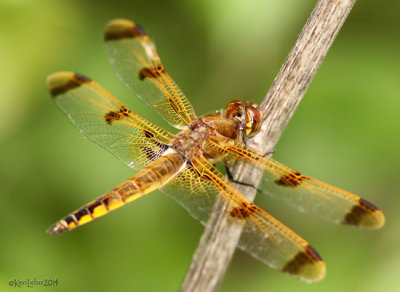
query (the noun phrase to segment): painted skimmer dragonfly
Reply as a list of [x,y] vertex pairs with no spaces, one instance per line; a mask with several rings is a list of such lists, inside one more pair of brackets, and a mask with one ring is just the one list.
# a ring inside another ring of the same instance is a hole
[[325,274],[325,265],[318,254],[304,239],[240,194],[224,177],[214,164],[219,161],[231,162],[237,160],[246,160],[265,170],[259,189],[281,199],[299,210],[319,216],[333,222],[370,229],[382,228],[385,220],[383,213],[374,205],[358,196],[304,175],[273,159],[260,154],[246,146],[245,141],[259,131],[263,115],[256,104],[235,100],[228,104],[227,108],[214,114],[197,117],[190,102],[165,69],[151,40],[141,27],[129,20],[118,19],[109,22],[105,29],[104,39],[111,63],[118,76],[125,85],[163,117],[168,123],[181,131],[175,135],[130,110],[103,88],[89,78],[70,72],[60,72],[50,75],[47,80],[47,87],[55,102],[84,135],[106,149],[130,167],[139,172],[107,193],[60,220],[47,231],[51,234],[58,234],[73,229],[158,189],[174,199],[192,215],[203,223],[207,221],[215,200],[219,195],[229,204],[225,211],[231,218],[243,224],[243,234],[238,246],[272,268],[276,269],[309,282],[321,280]]

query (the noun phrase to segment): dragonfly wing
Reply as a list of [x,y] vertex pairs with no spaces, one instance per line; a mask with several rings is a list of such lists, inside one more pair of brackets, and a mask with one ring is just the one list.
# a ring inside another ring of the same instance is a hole
[[[239,224],[243,224],[243,232],[238,246],[251,255],[270,267],[284,272],[308,282],[320,281],[325,276],[325,265],[315,250],[303,239],[283,224],[254,204],[249,201],[224,181],[224,176],[217,169],[204,159],[195,159],[186,169],[167,185],[160,189],[175,200],[193,216],[205,225],[212,211],[217,212],[227,212],[230,216],[230,220],[234,220]],[[224,199],[228,207],[219,211],[212,210],[214,203],[219,195]]]
[[212,143],[216,147],[221,147],[230,153],[233,158],[240,159],[244,159],[261,167],[265,170],[259,186],[260,191],[286,203],[299,211],[309,213],[333,222],[341,224],[351,225],[362,228],[371,229],[376,229],[384,226],[385,218],[382,212],[370,202],[356,195],[315,179],[306,176],[272,158],[268,158],[257,154],[256,152],[252,150],[226,144],[224,141],[219,140]]
[[364,199],[356,195],[307,176],[303,175],[299,172],[286,166],[274,159],[270,158],[263,161],[267,171],[264,174],[259,188],[273,197],[283,201],[301,211],[316,215],[335,223],[356,226],[361,228],[374,229],[382,227],[385,221],[383,213],[371,203]]
[[47,87],[56,103],[78,129],[87,137],[106,149],[130,167],[136,169],[140,169],[163,154],[169,147],[168,145],[173,135],[130,110],[103,88],[93,81],[88,78],[78,74],[70,72],[58,72],[49,76],[47,80]]
[[132,21],[120,19],[109,21],[104,31],[105,44],[108,55],[115,72],[122,82],[140,98],[146,103],[162,115],[164,119],[173,126],[179,129],[184,129],[196,116],[190,102],[167,72],[163,66],[153,43],[143,29]]

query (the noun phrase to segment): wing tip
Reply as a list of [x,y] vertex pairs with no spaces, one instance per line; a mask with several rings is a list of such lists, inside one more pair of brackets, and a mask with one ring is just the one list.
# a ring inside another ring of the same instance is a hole
[[383,227],[385,223],[385,217],[382,211],[374,205],[368,201],[361,198],[358,199],[358,204],[354,205],[351,209],[346,215],[342,223],[346,225],[352,225],[360,228],[369,229],[379,229]]
[[147,35],[143,28],[136,24],[132,21],[125,19],[116,19],[109,21],[106,25],[104,32],[104,39],[105,41],[122,39],[125,38],[132,38],[140,36],[145,36]]
[[326,271],[326,266],[324,262],[319,255],[310,245],[306,245],[304,249],[296,254],[294,258],[286,264],[282,271],[295,277],[305,282],[309,283],[313,283],[321,281],[325,277]]
[[325,278],[326,272],[326,267],[325,262],[321,261],[317,262],[316,262],[311,265],[307,265],[303,267],[303,268],[298,276],[301,280],[307,283],[316,283],[321,281]]
[[57,72],[52,74],[47,77],[46,82],[47,87],[52,97],[54,98],[63,93],[80,86],[82,84],[91,82],[91,79],[79,74],[72,72],[63,71],[61,72]]

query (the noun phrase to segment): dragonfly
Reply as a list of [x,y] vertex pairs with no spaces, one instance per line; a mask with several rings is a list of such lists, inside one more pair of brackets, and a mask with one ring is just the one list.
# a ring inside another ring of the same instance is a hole
[[[205,225],[212,212],[225,212],[229,219],[244,226],[238,246],[268,266],[308,282],[320,281],[326,273],[325,263],[307,241],[241,194],[217,167],[218,162],[229,166],[236,161],[246,161],[265,170],[258,189],[303,212],[309,213],[333,222],[368,229],[378,229],[384,225],[385,218],[381,210],[368,201],[358,196],[302,174],[267,155],[261,154],[245,144],[248,139],[258,133],[265,115],[254,102],[238,100],[231,101],[225,109],[209,115],[197,116],[190,102],[163,66],[153,43],[143,28],[129,20],[117,19],[109,22],[105,28],[104,41],[111,64],[120,80],[136,95],[179,131],[176,135],[146,119],[128,108],[101,86],[89,78],[74,72],[57,72],[47,77],[47,87],[54,101],[82,134],[110,152],[137,173],[113,189],[63,218],[48,229],[49,234],[59,234],[87,223],[139,198],[158,190],[174,199],[194,217]],[[212,209],[217,198],[223,198],[227,207],[219,211]]]

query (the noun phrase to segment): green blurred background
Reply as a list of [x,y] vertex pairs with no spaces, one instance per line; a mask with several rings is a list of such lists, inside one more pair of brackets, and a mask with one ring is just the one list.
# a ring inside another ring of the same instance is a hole
[[[45,86],[45,77],[53,72],[63,70],[77,71],[96,80],[137,112],[158,122],[163,122],[126,89],[114,75],[103,48],[102,33],[105,23],[112,18],[128,18],[140,23],[154,39],[165,66],[192,101],[199,114],[224,107],[234,97],[260,102],[263,98],[316,2],[307,0],[156,1],[0,0],[0,231],[0,291],[13,290],[8,284],[13,279],[59,279],[58,291],[177,291],[204,229],[173,201],[157,192],[77,230],[61,236],[49,236],[44,231],[58,219],[107,191],[132,175],[132,171],[98,146],[83,138],[50,99]],[[331,224],[297,212],[260,195],[256,200],[260,205],[308,240],[319,252],[327,264],[327,278],[319,284],[308,285],[268,268],[241,251],[237,251],[221,286],[221,291],[400,291],[400,210],[399,206],[400,136],[400,39],[399,0],[381,2],[359,1],[354,8],[307,93],[276,148],[276,158],[310,175],[361,195],[383,209],[388,222],[380,231],[365,231]],[[36,287],[36,291],[48,291],[50,287]]]

